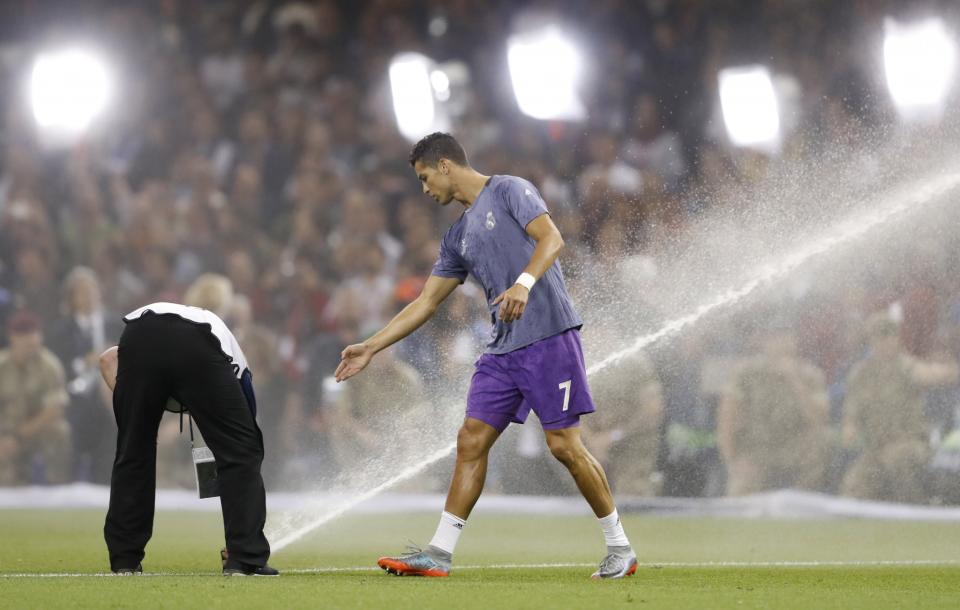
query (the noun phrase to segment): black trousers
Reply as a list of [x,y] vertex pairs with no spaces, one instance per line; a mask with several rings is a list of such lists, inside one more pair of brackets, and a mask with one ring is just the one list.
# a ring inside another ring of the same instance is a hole
[[226,543],[231,559],[255,565],[265,565],[271,551],[263,531],[266,516],[265,491],[260,469],[264,454],[262,434],[248,406],[232,364],[222,352],[215,336],[204,326],[187,321],[175,315],[147,313],[126,325],[119,343],[119,367],[113,398],[113,406],[118,428],[117,447],[112,473],[110,500],[104,531],[112,569],[134,567],[144,558],[144,549],[152,534],[155,504],[157,433],[167,399],[172,396],[189,409],[216,460]]

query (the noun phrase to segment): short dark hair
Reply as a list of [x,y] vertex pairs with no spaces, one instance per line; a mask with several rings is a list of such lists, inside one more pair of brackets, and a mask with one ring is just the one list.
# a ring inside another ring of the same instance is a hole
[[409,158],[410,165],[414,166],[418,161],[427,166],[436,166],[441,158],[446,158],[461,166],[468,167],[469,165],[465,151],[456,139],[451,134],[440,132],[435,132],[424,137],[415,144]]

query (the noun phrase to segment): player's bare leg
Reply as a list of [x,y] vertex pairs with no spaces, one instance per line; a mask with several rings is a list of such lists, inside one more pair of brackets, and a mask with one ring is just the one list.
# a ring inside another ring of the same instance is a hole
[[486,476],[489,451],[501,433],[492,426],[474,418],[467,417],[458,434],[456,462],[444,510],[436,534],[428,547],[424,550],[414,547],[406,554],[396,557],[383,557],[378,560],[378,565],[388,572],[396,575],[447,576],[450,572],[454,547],[467,518],[481,495]]
[[501,433],[491,426],[479,420],[467,417],[458,434],[455,470],[450,484],[444,510],[462,519],[467,519],[481,494],[486,478],[489,451]]
[[582,443],[579,427],[575,426],[557,430],[545,430],[547,444],[551,452],[570,472],[578,488],[596,515],[603,530],[607,546],[607,556],[601,561],[600,568],[593,574],[593,578],[618,578],[631,575],[637,570],[637,559],[623,530],[613,499],[612,493],[603,468]]
[[582,443],[579,426],[557,430],[545,430],[547,444],[553,456],[567,468],[576,483],[578,488],[598,518],[609,515],[615,508],[612,492],[602,467]]

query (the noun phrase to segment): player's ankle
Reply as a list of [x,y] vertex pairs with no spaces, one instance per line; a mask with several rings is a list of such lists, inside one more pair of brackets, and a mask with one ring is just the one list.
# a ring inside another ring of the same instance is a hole
[[436,561],[443,562],[448,564],[452,563],[452,553],[449,552],[432,545],[428,545],[425,551],[426,554]]

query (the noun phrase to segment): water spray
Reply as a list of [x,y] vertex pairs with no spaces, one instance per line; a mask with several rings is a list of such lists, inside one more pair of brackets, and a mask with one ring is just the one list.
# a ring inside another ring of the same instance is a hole
[[[631,345],[610,355],[587,369],[587,375],[591,376],[639,352],[648,346],[678,333],[709,315],[737,303],[751,294],[780,280],[811,260],[852,243],[874,230],[908,213],[916,211],[945,195],[960,185],[960,172],[942,173],[920,184],[914,183],[897,191],[877,204],[873,210],[840,223],[822,237],[790,253],[777,262],[762,265],[739,287],[722,292],[684,316],[666,322],[659,330],[636,338]],[[418,462],[397,473],[382,483],[364,492],[348,497],[333,507],[326,507],[324,512],[299,525],[288,519],[269,530],[267,535],[274,540],[272,546],[274,551],[281,550],[358,505],[374,497],[389,488],[415,476],[452,453],[457,445],[453,442],[431,453]]]

